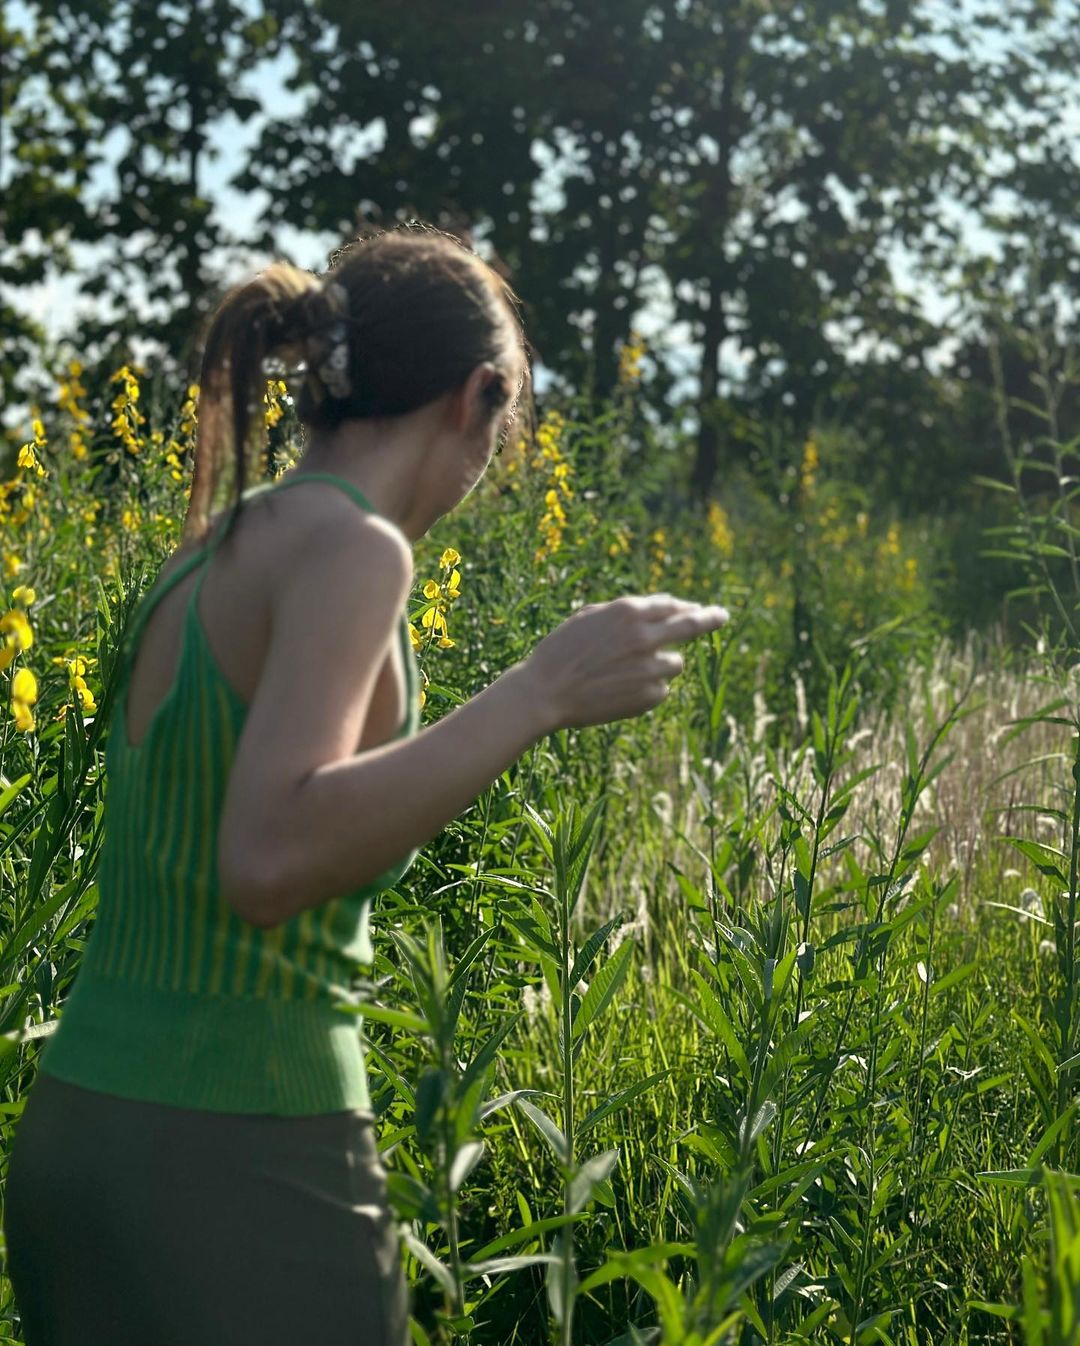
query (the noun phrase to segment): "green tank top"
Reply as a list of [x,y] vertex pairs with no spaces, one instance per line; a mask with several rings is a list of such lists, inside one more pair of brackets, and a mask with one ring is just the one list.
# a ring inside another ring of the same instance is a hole
[[[296,1115],[370,1107],[359,1016],[338,1007],[358,1003],[349,981],[373,956],[368,924],[374,895],[398,883],[418,855],[417,849],[369,884],[308,910],[269,930],[243,920],[218,892],[216,854],[219,822],[232,760],[248,706],[220,673],[195,610],[207,567],[228,523],[224,518],[217,536],[140,603],[126,638],[105,754],[107,785],[96,916],[70,993],[40,1059],[40,1070],[72,1084],[129,1098],[213,1111]],[[124,703],[138,638],[155,603],[195,566],[204,565],[185,612],[181,653],[174,680],[138,746],[127,742]],[[401,638],[408,687],[407,717],[394,739],[417,732],[419,674],[404,611]],[[334,474],[314,472],[245,490],[243,498],[311,480],[333,481],[366,510],[377,512],[355,486]]]

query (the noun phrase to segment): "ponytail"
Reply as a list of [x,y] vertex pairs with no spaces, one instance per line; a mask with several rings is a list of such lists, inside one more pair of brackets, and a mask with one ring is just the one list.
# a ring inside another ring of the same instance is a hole
[[235,468],[234,516],[245,488],[253,418],[258,415],[265,386],[264,362],[269,355],[278,354],[288,363],[303,357],[304,301],[321,290],[319,277],[280,259],[249,282],[231,289],[215,312],[209,328],[202,358],[194,470],[183,539],[201,541],[206,537],[212,507],[231,443]]

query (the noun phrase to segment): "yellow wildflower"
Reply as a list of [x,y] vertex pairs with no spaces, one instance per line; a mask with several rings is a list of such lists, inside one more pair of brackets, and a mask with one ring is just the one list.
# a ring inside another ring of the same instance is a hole
[[89,413],[80,405],[80,399],[86,396],[86,388],[79,382],[83,368],[80,362],[73,360],[68,365],[69,380],[60,380],[58,400],[61,410],[66,412],[74,422],[74,427],[69,433],[69,446],[73,456],[77,459],[85,458],[88,451],[83,438],[83,429],[88,423],[90,419]]
[[815,476],[820,464],[816,441],[811,437],[805,442],[804,451],[800,472],[801,487],[804,494],[811,494],[814,488]]
[[6,634],[8,646],[16,644],[20,650],[28,650],[33,646],[34,640],[32,629],[23,613],[17,609],[12,609],[0,616],[0,633]]
[[637,331],[632,329],[628,340],[622,347],[620,352],[618,380],[621,385],[625,385],[635,382],[640,378],[641,368],[641,361],[646,351],[646,344],[644,339]]
[[181,409],[180,416],[179,433],[192,439],[197,425],[197,407],[200,389],[198,383],[192,383],[187,390],[187,397]]
[[883,557],[890,556],[898,556],[900,552],[900,525],[896,522],[892,522],[888,528],[885,539],[879,545],[878,551]]
[[730,556],[734,549],[734,538],[729,523],[727,513],[717,501],[710,501],[708,508],[708,518],[713,544],[724,556]]
[[41,447],[26,443],[19,449],[16,462],[18,468],[35,471],[39,477],[46,477],[47,473],[35,454],[35,447]]
[[138,426],[145,424],[146,419],[138,409],[140,392],[136,371],[124,364],[110,379],[110,383],[121,383],[121,388],[110,405],[115,413],[111,426],[114,434],[131,454],[138,455],[142,446],[138,433]]
[[32,605],[36,600],[36,592],[33,588],[23,585],[19,585],[13,591],[12,597],[15,602],[21,603],[26,606]]
[[12,696],[29,704],[35,703],[38,698],[38,685],[34,675],[27,667],[22,667],[15,674],[12,680]]
[[615,557],[622,553],[629,553],[630,549],[630,535],[629,530],[621,527],[616,529],[615,537],[615,541],[610,544],[608,550],[609,556]]
[[454,548],[447,548],[443,552],[439,560],[439,564],[440,568],[445,569],[453,567],[461,558],[459,553]]
[[565,425],[565,421],[561,414],[553,410],[548,412],[537,429],[536,442],[539,449],[539,458],[555,462],[562,461],[562,455],[558,445]]
[[445,635],[447,630],[445,618],[437,605],[424,611],[421,619],[423,627],[430,629],[434,628],[435,633]]
[[36,723],[33,714],[28,704],[12,697],[11,709],[17,731],[26,733],[35,731]]
[[19,732],[31,732],[35,727],[35,721],[30,707],[38,700],[38,689],[36,679],[31,671],[25,667],[19,669],[12,680],[11,689],[11,711],[16,723],[16,727]]

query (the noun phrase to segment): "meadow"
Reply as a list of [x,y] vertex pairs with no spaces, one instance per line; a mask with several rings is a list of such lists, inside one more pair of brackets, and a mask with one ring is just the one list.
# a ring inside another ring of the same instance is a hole
[[[686,1346],[838,1345],[1080,1344],[1080,960],[1077,947],[1080,767],[1074,445],[1049,444],[1043,496],[984,484],[998,514],[970,568],[1021,573],[1004,620],[965,627],[954,552],[939,525],[890,511],[844,470],[850,444],[827,426],[795,446],[760,426],[756,469],[734,464],[704,508],[678,499],[676,457],[636,406],[637,361],[631,348],[611,404],[543,406],[535,438],[514,434],[471,497],[415,545],[417,585],[408,603],[428,723],[478,691],[582,603],[659,590],[729,606],[729,626],[685,649],[686,666],[663,705],[638,719],[550,735],[494,783],[375,906],[375,965],[357,968],[377,1127],[412,1290],[415,1346]],[[0,489],[3,614],[0,618],[0,1139],[5,1156],[45,1037],[54,1027],[94,918],[106,779],[102,769],[119,640],[133,608],[179,537],[190,477],[199,390],[163,387],[126,365],[89,392],[71,363]],[[301,450],[285,382],[271,379],[266,391],[267,473],[277,475]],[[20,1343],[18,1308],[0,1275],[0,1339]]]

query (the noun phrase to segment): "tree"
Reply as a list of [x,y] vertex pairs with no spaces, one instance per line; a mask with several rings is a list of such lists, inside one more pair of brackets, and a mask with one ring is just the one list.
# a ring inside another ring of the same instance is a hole
[[[29,0],[36,42],[49,54],[38,61],[46,80],[28,127],[48,125],[41,108],[60,102],[79,129],[86,155],[85,171],[77,181],[77,213],[85,239],[116,244],[83,280],[82,293],[117,303],[121,318],[96,317],[79,325],[74,338],[82,344],[123,349],[135,336],[161,344],[168,360],[193,375],[200,324],[217,299],[217,274],[207,259],[228,240],[201,185],[206,164],[217,157],[211,131],[227,113],[244,122],[261,109],[258,100],[239,89],[244,73],[277,48],[276,24],[265,16],[252,18],[247,7],[229,0],[173,0],[166,6],[150,0]],[[89,170],[112,167],[116,179],[90,204],[86,189]],[[137,315],[129,298],[135,288],[144,288],[151,311]],[[119,136],[118,158],[109,166],[105,142]],[[27,158],[37,158],[41,139],[25,141]]]
[[[973,29],[1007,35],[1020,20],[1038,30],[1056,13],[1052,3],[943,10],[922,0],[726,0],[623,0],[544,0],[471,6],[449,19],[444,6],[418,0],[402,13],[371,4],[316,0],[308,20],[325,40],[301,53],[297,80],[320,85],[304,122],[268,126],[244,184],[269,187],[287,171],[296,189],[275,192],[266,221],[342,229],[358,216],[392,219],[411,212],[453,221],[491,243],[526,297],[540,354],[577,385],[607,392],[615,379],[615,351],[643,301],[645,277],[662,274],[700,346],[699,440],[693,478],[699,496],[709,492],[720,458],[720,350],[730,337],[752,361],[741,395],[765,412],[784,408],[797,426],[833,403],[852,341],[878,345],[903,381],[926,376],[926,354],[943,335],[894,290],[888,255],[896,241],[939,262],[956,244],[957,232],[944,215],[943,196],[976,205],[986,198],[988,153],[997,136],[991,112],[1008,98],[1038,109],[1037,76],[1017,63],[994,66],[969,41]],[[542,200],[540,162],[558,154],[568,164],[560,203]],[[348,124],[357,132],[382,126],[384,140],[341,169]],[[1072,47],[1043,55],[1060,69]]]
[[[78,48],[69,54],[56,27],[46,20],[28,32],[15,25],[7,11],[0,11],[0,115],[4,130],[0,150],[0,283],[8,293],[45,280],[50,266],[61,271],[73,267],[72,243],[97,239],[97,226],[84,198],[92,167],[96,130],[92,119],[64,78],[72,56],[79,58]],[[0,399],[5,405],[31,392],[26,373],[36,350],[45,338],[44,329],[0,293]]]

